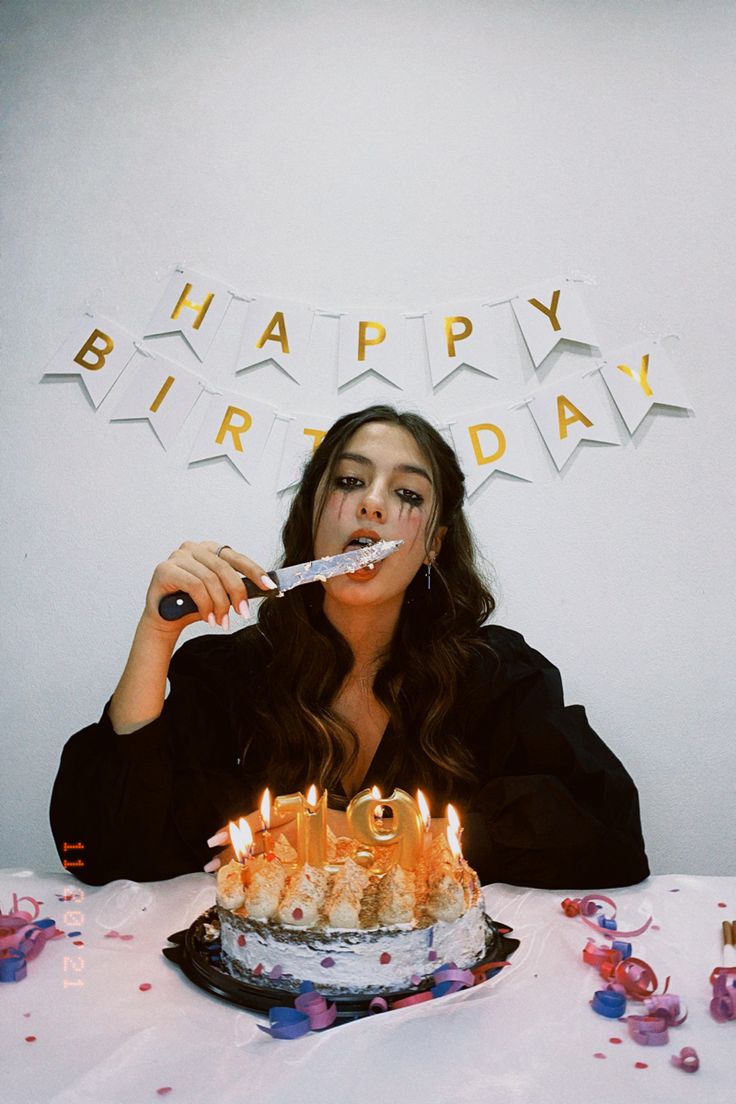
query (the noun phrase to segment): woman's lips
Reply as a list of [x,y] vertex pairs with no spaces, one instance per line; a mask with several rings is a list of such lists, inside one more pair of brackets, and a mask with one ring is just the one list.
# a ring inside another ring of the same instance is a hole
[[384,561],[379,561],[373,564],[354,572],[346,574],[345,578],[353,580],[360,583],[364,583],[369,581],[377,575],[381,568]]

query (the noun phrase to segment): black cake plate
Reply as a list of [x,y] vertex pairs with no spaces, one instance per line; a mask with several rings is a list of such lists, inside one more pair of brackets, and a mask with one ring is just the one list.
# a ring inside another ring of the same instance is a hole
[[[163,948],[163,955],[182,970],[186,977],[204,991],[230,1003],[266,1014],[275,1006],[292,1006],[299,990],[279,988],[267,978],[250,982],[232,976],[221,964],[221,952],[219,934],[219,920],[214,906],[194,920],[189,928],[170,935],[167,940],[174,945]],[[379,988],[363,994],[334,995],[325,990],[326,999],[337,1006],[336,1022],[358,1019],[370,1013],[370,1003],[377,996],[383,998],[389,1006],[396,1001],[430,989],[437,983],[430,977],[414,988],[391,992]],[[510,929],[502,928],[487,917],[488,930],[485,955],[473,968],[495,961],[505,961],[519,947],[519,941],[508,936]],[[217,929],[218,934],[212,939],[206,928]],[[320,988],[317,983],[314,988],[319,992]]]

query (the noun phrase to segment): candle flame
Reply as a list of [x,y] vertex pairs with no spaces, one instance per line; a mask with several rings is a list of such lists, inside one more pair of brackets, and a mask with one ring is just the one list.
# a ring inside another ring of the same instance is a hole
[[305,798],[310,806],[315,807],[317,804],[317,790],[314,784],[310,786],[310,787]]
[[460,860],[462,857],[462,852],[459,840],[456,832],[453,828],[451,824],[448,824],[446,832],[447,836],[448,845],[452,854],[455,859]]
[[448,804],[446,812],[448,823],[452,828],[453,832],[456,836],[459,836],[460,826],[460,820],[456,810],[452,804]]
[[232,821],[229,824],[230,839],[237,859],[242,862],[246,859],[250,858],[253,847],[253,836],[248,821],[242,816],[236,826]]
[[268,830],[270,826],[271,804],[271,799],[270,790],[267,788],[264,792],[260,807],[260,812],[264,829]]
[[417,789],[417,801],[421,817],[426,831],[429,831],[431,827],[431,815],[428,803],[421,789]]
[[[374,821],[379,827],[382,825],[384,812],[384,806],[380,804],[374,807],[373,811]],[[382,796],[380,790],[375,784],[371,789],[371,796],[377,801],[382,801]]]

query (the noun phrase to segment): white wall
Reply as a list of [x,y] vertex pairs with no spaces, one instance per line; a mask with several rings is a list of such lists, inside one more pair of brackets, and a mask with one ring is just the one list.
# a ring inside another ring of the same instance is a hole
[[[593,724],[627,765],[640,787],[645,831],[654,872],[736,873],[733,825],[733,430],[734,151],[723,116],[734,102],[732,5],[709,2],[360,2],[6,1],[3,7],[3,125],[5,133],[2,305],[3,570],[2,864],[57,869],[46,813],[61,746],[71,733],[96,718],[117,680],[153,565],[186,537],[220,539],[266,559],[275,555],[285,503],[275,498],[266,468],[260,485],[249,487],[225,461],[186,468],[198,417],[166,453],[146,424],[109,423],[73,381],[39,383],[43,368],[87,301],[138,331],[161,293],[163,273],[181,259],[243,288],[297,298],[323,306],[424,306],[461,293],[507,292],[536,278],[579,270],[597,276],[598,286],[582,288],[605,347],[615,347],[645,332],[681,335],[668,346],[691,395],[695,416],[665,411],[649,417],[631,441],[621,426],[621,447],[584,445],[563,471],[531,485],[497,476],[470,504],[473,523],[500,581],[499,621],[519,629],[562,668],[568,700],[586,703]],[[505,394],[502,386],[465,371],[426,402],[425,368],[416,365],[416,392],[401,397],[441,416]],[[205,366],[209,379],[230,384],[238,318],[234,307]],[[311,380],[298,394],[303,410],[335,393],[329,328]],[[293,405],[296,387],[272,368],[241,376],[234,386]],[[369,376],[333,400],[338,411],[396,392]],[[568,359],[553,356],[540,375],[549,380],[569,370]],[[161,351],[190,364],[179,342],[166,337]],[[534,377],[526,368],[511,386],[515,394]]]

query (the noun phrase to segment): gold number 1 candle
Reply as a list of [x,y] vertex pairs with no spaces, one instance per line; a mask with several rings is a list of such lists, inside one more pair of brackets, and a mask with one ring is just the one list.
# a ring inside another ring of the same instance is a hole
[[300,865],[308,864],[315,867],[323,867],[327,858],[327,805],[328,795],[326,789],[317,800],[316,789],[313,785],[309,791],[306,798],[300,793],[276,797],[273,810],[277,816],[296,816],[297,850],[297,860]]
[[[406,869],[414,869],[419,862],[422,846],[422,818],[416,803],[408,793],[396,788],[390,796],[378,798],[367,789],[354,796],[348,807],[347,817],[351,833],[357,840],[370,845],[381,847],[398,843],[397,863]],[[386,820],[378,820],[375,811],[378,806],[389,807],[392,812],[391,828],[387,826]]]

